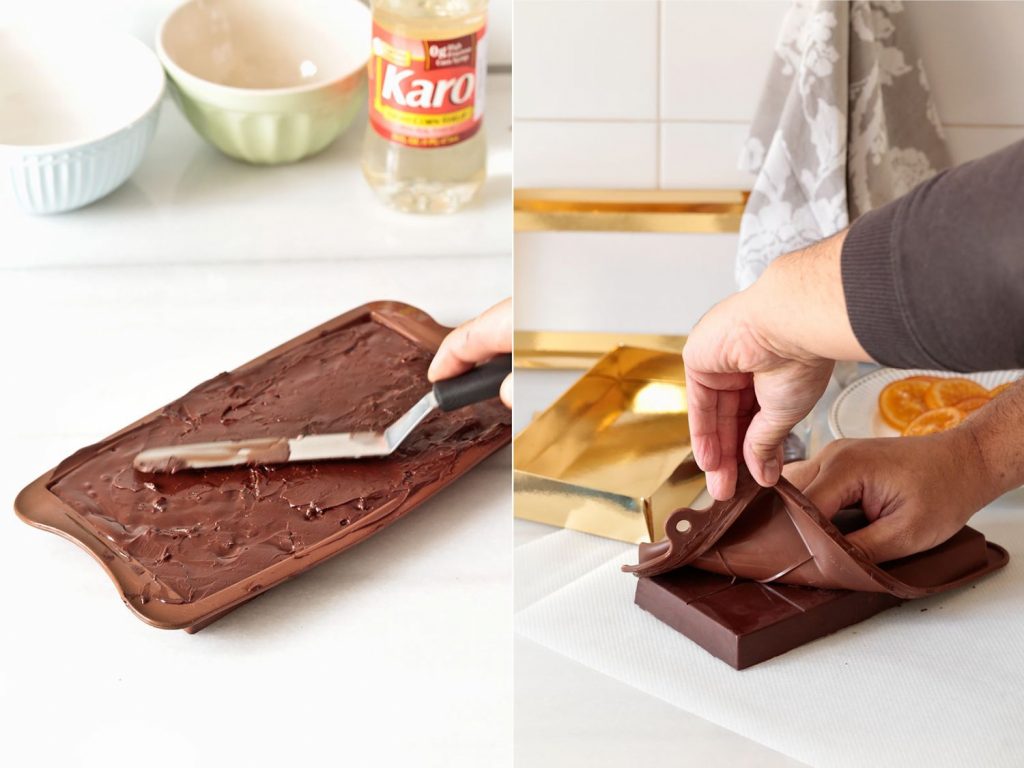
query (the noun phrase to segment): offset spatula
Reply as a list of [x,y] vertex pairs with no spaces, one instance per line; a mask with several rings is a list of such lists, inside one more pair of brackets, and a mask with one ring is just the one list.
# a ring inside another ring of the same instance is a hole
[[512,368],[512,355],[502,355],[457,377],[439,382],[406,413],[381,432],[360,432],[323,434],[292,437],[275,437],[187,444],[150,448],[137,454],[132,464],[140,472],[175,472],[179,470],[331,459],[343,459],[386,456],[392,453],[432,410],[451,411],[498,396],[501,384]]

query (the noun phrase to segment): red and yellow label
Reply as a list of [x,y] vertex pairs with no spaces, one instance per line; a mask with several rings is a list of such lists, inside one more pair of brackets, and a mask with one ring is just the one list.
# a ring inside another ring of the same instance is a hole
[[444,40],[421,40],[403,37],[387,30],[375,22],[369,68],[369,113],[371,125],[384,138],[407,146],[426,148],[450,146],[473,136],[480,129],[484,108],[484,81],[486,66],[484,27],[471,34]]

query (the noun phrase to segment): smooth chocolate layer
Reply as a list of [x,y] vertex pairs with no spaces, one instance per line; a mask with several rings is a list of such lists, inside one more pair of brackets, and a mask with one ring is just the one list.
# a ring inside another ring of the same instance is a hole
[[507,410],[495,401],[427,418],[394,454],[385,458],[179,472],[172,475],[145,475],[132,469],[132,460],[141,449],[157,445],[349,431],[383,430],[430,389],[425,374],[433,351],[399,333],[401,318],[388,328],[365,315],[363,321],[323,333],[252,366],[214,377],[163,409],[157,417],[70,457],[55,470],[48,487],[141,576],[143,587],[125,597],[138,607],[152,601],[183,605],[210,596],[285,559],[300,559],[350,533],[377,525],[425,486],[442,484],[467,451],[489,452],[509,439],[510,422]]
[[[708,572],[695,567],[683,567],[658,576],[638,579],[635,603],[735,668],[742,669],[774,657],[900,604],[903,600],[889,593],[822,589],[778,584],[764,584]],[[955,580],[965,573],[991,570],[1005,562],[1006,552],[986,542],[981,533],[965,527],[949,541],[927,552],[887,564],[884,568],[894,577],[907,582],[938,585]]]

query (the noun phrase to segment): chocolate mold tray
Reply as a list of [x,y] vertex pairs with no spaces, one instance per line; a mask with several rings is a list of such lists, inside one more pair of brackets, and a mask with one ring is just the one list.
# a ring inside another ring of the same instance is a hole
[[230,372],[213,377],[174,402],[73,455],[31,483],[16,497],[15,512],[28,524],[63,536],[89,551],[111,577],[127,606],[143,620],[158,628],[198,631],[256,596],[334,556],[392,524],[510,441],[510,414],[497,400],[428,417],[394,454],[385,458],[327,461],[259,467],[236,467],[147,476],[132,469],[133,455],[150,445],[382,428],[429,391],[425,370],[447,330],[417,308],[394,302],[375,302],[358,307],[301,335]]
[[671,514],[665,522],[663,541],[639,545],[639,564],[623,568],[639,576],[635,603],[735,668],[744,669],[860,621],[903,602],[964,587],[1006,565],[1008,552],[967,526],[949,540],[923,553],[876,566],[844,536],[868,523],[861,509],[846,509],[830,521],[802,493],[784,478],[773,488],[760,488],[745,467],[741,467],[734,497],[701,510],[683,508]]

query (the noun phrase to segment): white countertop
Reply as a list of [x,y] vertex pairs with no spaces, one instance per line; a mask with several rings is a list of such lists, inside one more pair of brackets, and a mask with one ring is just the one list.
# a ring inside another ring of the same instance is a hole
[[[1011,551],[1010,565],[972,590],[951,593],[875,619],[764,666],[763,674],[733,673],[737,676],[680,672],[679,681],[716,686],[731,693],[678,697],[671,684],[651,687],[650,670],[671,669],[673,641],[641,643],[629,633],[650,631],[646,624],[617,625],[617,609],[599,615],[610,622],[596,630],[592,611],[603,599],[592,590],[609,588],[610,581],[594,577],[610,559],[615,571],[632,556],[632,546],[521,520],[515,521],[516,561],[516,601],[525,620],[517,621],[515,742],[518,765],[528,768],[544,765],[610,767],[624,764],[797,766],[803,763],[763,745],[766,740],[791,744],[802,755],[817,755],[812,764],[879,765],[864,753],[878,753],[877,745],[857,740],[873,729],[879,744],[903,744],[905,754],[887,753],[885,764],[960,765],[964,755],[983,752],[986,765],[1019,765],[1019,740],[1016,727],[1022,700],[1016,672],[1020,646],[1020,615],[1011,608],[1020,589],[1015,561],[1021,544],[1020,514],[1024,501],[1024,488],[996,500],[972,519],[972,525]],[[766,719],[750,715],[775,693],[802,685],[820,686],[819,699],[834,702],[827,715],[840,731],[858,733],[852,741],[817,730],[800,733],[799,720],[784,738],[770,728],[754,727]],[[574,371],[517,371],[515,433],[581,375]],[[844,656],[843,639],[853,646],[884,626],[888,637],[880,646],[905,660],[908,673],[889,691],[872,674],[873,665]],[[811,453],[831,441],[826,412],[840,390],[834,379],[808,422]],[[697,705],[684,710],[669,702],[675,697],[717,706],[714,720]],[[877,711],[852,710],[847,698],[857,693],[858,702],[879,696]],[[635,654],[642,660],[633,665],[611,662],[609,654]],[[801,677],[826,668],[842,672],[808,681]],[[746,736],[718,725],[722,722],[746,723]],[[966,716],[978,721],[958,733],[950,728]],[[938,707],[945,698],[954,699],[970,711]],[[608,647],[586,644],[596,633],[609,638]],[[828,693],[833,685],[846,686],[842,697]],[[708,500],[706,494],[693,505],[701,508]],[[959,754],[953,755],[948,743],[957,743]],[[548,607],[538,614],[539,596]],[[591,623],[580,632],[576,622]],[[664,699],[645,691],[664,692]]]
[[198,137],[171,99],[165,97],[155,138],[136,174],[110,196],[75,212],[46,217],[27,216],[16,208],[7,179],[0,177],[0,267],[102,264],[143,264],[323,260],[354,258],[436,257],[457,254],[507,257],[512,249],[510,75],[491,75],[488,79],[488,179],[477,199],[455,216],[408,216],[380,205],[363,178],[360,163],[364,116],[323,153],[291,165],[257,167],[227,157]]
[[[511,576],[509,474],[510,451],[505,449],[397,524],[311,572],[271,591],[194,636],[152,629],[129,613],[102,569],[72,543],[22,524],[11,512],[0,516],[0,535],[8,545],[0,566],[6,601],[0,672],[0,761],[6,765],[200,767],[320,764],[328,755],[347,765],[507,766],[511,733]],[[130,185],[86,210],[58,217],[30,219],[0,200],[0,316],[10,363],[0,378],[0,400],[8,404],[0,450],[0,496],[10,502],[23,486],[71,452],[118,429],[203,381],[353,306],[381,298],[414,303],[449,325],[466,319],[507,295],[512,278],[507,77],[491,78],[491,178],[482,202],[452,218],[421,218],[389,213],[374,202],[357,169],[358,129],[320,157],[286,168],[256,169],[230,161],[202,144],[169,102],[154,147]]]
[[[757,766],[767,768],[795,768],[804,765],[745,737],[630,686],[519,635],[515,647],[515,751],[517,768],[539,768],[550,765],[565,768],[618,768],[625,765],[703,766]],[[517,435],[532,419],[581,376],[581,371],[516,370],[514,431]],[[514,522],[516,547],[534,542],[560,529],[518,519]],[[595,547],[603,541],[593,536]]]

